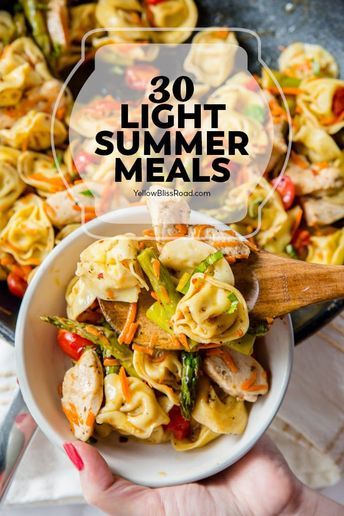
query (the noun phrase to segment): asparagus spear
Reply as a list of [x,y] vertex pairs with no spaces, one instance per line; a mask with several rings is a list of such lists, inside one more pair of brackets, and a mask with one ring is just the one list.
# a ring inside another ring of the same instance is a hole
[[46,25],[45,18],[42,12],[42,0],[39,1],[35,0],[20,0],[22,6],[26,17],[32,29],[32,33],[35,40],[44,53],[44,55],[48,57],[51,51],[51,44],[49,36]]
[[182,357],[182,367],[181,390],[180,394],[181,410],[185,419],[190,419],[195,402],[197,382],[200,370],[200,363],[201,359],[199,353],[195,352],[183,352],[181,353]]
[[[155,251],[151,248],[147,248],[138,255],[138,260],[143,270],[147,276],[151,284],[152,288],[162,305],[166,313],[168,320],[174,315],[176,308],[181,296],[176,290],[172,279],[166,267],[159,261]],[[155,259],[159,265],[159,276],[158,278],[153,269],[153,264]]]
[[133,366],[132,359],[133,353],[127,346],[118,343],[116,335],[114,331],[104,326],[97,326],[90,324],[77,322],[67,318],[56,316],[41,316],[42,321],[52,324],[60,329],[75,333],[89,340],[94,344],[100,347],[102,351],[107,353],[120,361],[130,376],[138,376]]
[[168,317],[164,308],[159,302],[155,302],[150,306],[146,312],[147,318],[158,326],[162,329],[168,333],[173,334],[172,330],[171,330]]

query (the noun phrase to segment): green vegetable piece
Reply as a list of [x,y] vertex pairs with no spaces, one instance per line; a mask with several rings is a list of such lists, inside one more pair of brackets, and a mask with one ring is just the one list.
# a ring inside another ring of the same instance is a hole
[[265,112],[263,107],[257,104],[250,104],[252,105],[248,105],[244,111],[244,114],[249,117],[257,121],[262,124],[264,123],[265,117]]
[[[289,76],[279,71],[275,70],[269,70],[273,75],[279,84],[281,88],[288,87],[299,87],[300,83],[301,83],[301,79],[294,77]],[[266,70],[267,69],[262,69],[262,88],[275,88],[276,85],[271,76]]]
[[197,383],[200,371],[201,358],[197,351],[193,353],[184,351],[181,353],[182,361],[182,366],[181,389],[180,396],[181,410],[182,414],[185,419],[190,419],[193,408],[195,403]]
[[94,195],[91,190],[85,190],[79,193],[82,195],[88,197],[94,197]]
[[58,328],[77,334],[82,337],[89,340],[94,344],[100,347],[103,353],[108,353],[107,356],[112,356],[120,361],[130,376],[138,376],[132,364],[133,355],[128,346],[118,343],[117,337],[114,331],[104,326],[97,326],[90,324],[77,322],[67,318],[56,316],[41,316],[40,319],[45,322],[52,324]]
[[193,274],[198,273],[205,273],[209,267],[213,265],[223,258],[223,255],[221,251],[215,251],[217,252],[211,254],[205,259],[197,266],[196,266],[189,279],[185,285],[180,291],[185,295],[188,291],[190,286],[190,282],[193,275]]
[[189,273],[185,272],[181,277],[176,288],[177,291],[183,293],[185,293],[184,290],[186,286],[190,281],[191,276]]
[[234,340],[229,343],[225,345],[232,349],[233,349],[245,355],[251,355],[253,352],[254,343],[257,336],[246,333],[244,336],[238,339]]
[[173,334],[170,325],[169,319],[165,310],[163,306],[159,302],[155,302],[150,306],[146,312],[147,318],[169,334]]
[[269,330],[269,324],[264,320],[250,320],[250,323],[249,328],[246,335],[262,336],[266,334]]
[[52,51],[50,38],[47,29],[44,15],[42,11],[42,3],[35,0],[20,0],[22,6],[26,17],[32,29],[32,34],[36,42],[41,49],[45,56],[48,57]]
[[152,264],[155,259],[159,261],[155,251],[151,248],[147,248],[138,255],[138,260],[142,268],[150,282],[153,290],[165,309],[169,321],[174,314],[181,295],[176,290],[173,280],[166,267],[160,262],[160,273],[158,278],[154,273]]
[[298,259],[298,256],[296,251],[293,245],[292,244],[288,244],[285,248],[285,252],[291,257],[295,259]]
[[236,295],[232,292],[227,296],[227,297],[231,304],[229,308],[226,313],[231,314],[232,314],[237,310],[239,302],[239,300]]

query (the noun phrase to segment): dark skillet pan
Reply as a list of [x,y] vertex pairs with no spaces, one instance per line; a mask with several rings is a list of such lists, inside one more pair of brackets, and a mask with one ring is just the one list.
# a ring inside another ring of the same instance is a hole
[[[327,0],[326,9],[323,0],[295,0],[291,2],[284,0],[196,0],[199,10],[199,26],[222,26],[251,29],[259,34],[262,44],[262,58],[271,68],[276,67],[280,48],[296,41],[321,44],[333,54],[342,70],[344,70],[344,44],[342,38],[342,25],[344,18],[344,3],[337,0]],[[344,299],[328,303],[324,303],[299,310],[292,314],[296,343],[309,336],[329,321],[344,308]],[[14,340],[14,330],[20,302],[9,294],[5,283],[0,283],[0,333],[10,340]],[[257,60],[257,40],[246,33],[238,34],[241,45],[248,51],[251,71],[259,73],[259,64]],[[9,7],[12,2],[6,2]]]

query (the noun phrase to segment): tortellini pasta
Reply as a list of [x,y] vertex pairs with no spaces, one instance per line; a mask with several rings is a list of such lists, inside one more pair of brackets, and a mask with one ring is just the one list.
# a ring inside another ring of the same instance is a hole
[[11,207],[16,200],[25,189],[25,183],[20,178],[17,171],[17,164],[19,153],[17,150],[6,147],[0,146],[0,212],[4,211]]
[[96,7],[96,3],[86,3],[88,4],[74,6],[69,8],[70,17],[69,38],[72,43],[79,43],[87,32],[95,27],[96,21],[95,15]]
[[146,285],[136,259],[138,250],[138,245],[136,241],[130,238],[133,234],[128,234],[96,241],[84,250],[80,256],[80,260],[77,265],[76,275],[84,281],[95,296],[105,300],[112,300],[130,302],[136,302],[141,287]]
[[48,149],[51,144],[51,132],[53,129],[53,138],[56,145],[62,144],[65,140],[67,136],[67,132],[65,126],[56,118],[53,125],[51,115],[44,113],[32,110],[16,121],[14,125],[9,129],[4,129],[0,130],[0,142],[17,149],[25,150],[29,149],[34,150],[41,150]]
[[137,378],[132,377],[128,377],[127,380],[129,387],[130,399],[126,399],[122,387],[119,375],[115,374],[110,374],[105,377],[105,406],[101,409],[95,421],[99,424],[106,423],[110,425],[121,434],[126,435],[131,435],[137,438],[144,439],[148,439],[156,429],[169,423],[169,417],[163,410],[156,399],[153,390],[143,381]]
[[184,452],[203,447],[212,441],[220,437],[220,434],[214,432],[207,427],[199,424],[192,420],[191,425],[191,434],[186,438],[179,440],[172,437],[172,444],[176,451]]
[[297,103],[305,117],[316,125],[324,128],[329,134],[333,134],[339,131],[344,125],[343,117],[337,115],[333,112],[334,100],[337,91],[344,90],[344,81],[338,79],[326,78],[321,78],[317,79],[303,80],[300,86],[301,92],[297,97]]
[[[177,306],[175,314],[172,318],[173,330],[176,334],[183,334],[200,343],[225,343],[243,336],[246,332],[248,328],[248,316],[246,303],[240,292],[232,286],[226,283],[220,282],[211,277],[201,273],[193,274],[187,294],[180,300]],[[237,306],[231,308],[233,300]]]
[[87,310],[93,303],[96,299],[95,293],[91,290],[89,288],[88,284],[81,278],[75,276],[70,282],[67,288],[66,293],[66,307],[67,315],[70,319],[77,320],[80,314]]
[[310,244],[308,248],[307,262],[329,265],[344,265],[344,229],[342,228],[328,235],[312,236],[310,240]]
[[[218,250],[207,243],[188,237],[183,237],[166,243],[162,249],[159,259],[165,266],[179,272],[185,272],[192,273],[197,265],[198,265],[210,255]],[[217,280],[234,285],[234,276],[228,262],[223,258],[213,265],[213,270],[211,274]]]
[[199,423],[207,427],[213,432],[223,434],[241,434],[244,432],[248,418],[248,413],[244,401],[236,399],[230,396],[226,396],[222,400],[217,393],[214,387],[205,376],[199,379],[198,389],[195,406],[192,413],[192,417]]
[[44,211],[43,201],[37,195],[29,194],[24,197],[16,201],[13,207],[11,216],[7,224],[0,233],[0,242],[2,250],[12,255],[20,265],[39,265],[42,261],[52,249],[54,245],[54,233],[53,228]]
[[[98,0],[96,8],[96,18],[99,25],[106,28],[109,27],[117,34],[121,39],[130,41],[135,40],[144,40],[150,35],[147,32],[140,30],[140,26],[144,26],[142,19],[143,7],[138,0]],[[124,28],[131,29],[126,31],[122,30],[116,33],[114,29],[126,29]]]
[[195,4],[194,0],[165,0],[164,2],[148,5],[145,12],[146,18],[150,26],[158,28],[172,28],[172,30],[158,31],[152,32],[152,38],[155,42],[171,44],[181,43],[191,36],[192,30],[196,25],[198,16],[197,8]]
[[152,388],[165,394],[171,401],[174,405],[179,405],[179,401],[180,381],[182,368],[181,363],[176,352],[170,351],[162,351],[156,358],[145,353],[135,350],[133,356],[133,365],[139,377],[146,381]]
[[301,78],[314,76],[315,75],[320,75],[328,77],[337,77],[338,73],[338,67],[334,58],[329,52],[319,45],[295,42],[284,49],[279,58],[279,67],[282,72]]
[[227,79],[233,68],[238,43],[234,33],[227,30],[214,29],[201,31],[193,37],[191,49],[184,63],[184,69],[194,75],[198,81],[213,87],[218,87]]
[[334,139],[321,127],[317,127],[309,122],[309,121],[302,116],[299,119],[298,127],[293,136],[293,141],[297,143],[301,143],[303,147],[303,150],[307,157],[314,163],[334,160],[341,157],[341,151]]
[[67,174],[65,165],[60,164],[60,170],[63,174],[65,179],[62,178],[58,171],[53,157],[40,153],[30,151],[26,151],[21,153],[18,159],[18,173],[23,182],[37,189],[41,195],[45,195],[66,189]]

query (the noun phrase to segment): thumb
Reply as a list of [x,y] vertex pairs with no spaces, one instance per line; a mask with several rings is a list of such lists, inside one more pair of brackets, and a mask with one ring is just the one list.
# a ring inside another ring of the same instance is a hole
[[64,448],[68,456],[80,473],[80,478],[82,490],[85,498],[88,503],[97,507],[108,514],[124,515],[133,514],[140,511],[143,507],[150,507],[155,515],[161,513],[161,503],[157,492],[151,489],[136,485],[118,476],[113,475],[108,465],[96,448],[79,440],[72,443],[65,443]]

